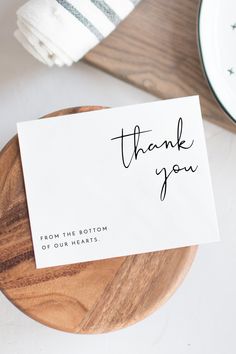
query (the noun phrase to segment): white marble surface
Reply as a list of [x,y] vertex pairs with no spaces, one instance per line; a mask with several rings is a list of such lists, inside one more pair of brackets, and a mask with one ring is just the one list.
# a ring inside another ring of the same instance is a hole
[[[145,320],[129,328],[109,334],[89,336],[67,334],[43,326],[25,316],[0,293],[0,354],[49,354],[53,353],[62,354],[66,353],[101,354],[119,353],[130,354],[156,353],[163,354],[236,354],[235,332],[236,324],[236,226],[235,222],[236,208],[236,135],[205,122],[205,130],[214,190],[222,240],[220,243],[201,246],[192,268],[185,281],[175,294],[161,309]],[[57,69],[48,69],[29,56],[11,36],[15,25],[15,10],[23,1],[13,0],[2,2],[0,12],[0,129],[0,146],[2,147],[16,131],[16,121],[33,119],[53,110],[75,105],[96,104],[115,106],[154,100],[153,96],[147,94],[81,63],[75,65],[71,68]]]

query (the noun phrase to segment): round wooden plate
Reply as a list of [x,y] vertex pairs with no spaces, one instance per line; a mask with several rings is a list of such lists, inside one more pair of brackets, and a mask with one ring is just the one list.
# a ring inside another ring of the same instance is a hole
[[[56,267],[36,270],[35,265],[21,164],[17,135],[5,147],[0,154],[0,288],[10,301],[26,314],[43,324],[60,330],[77,333],[101,333],[119,329],[134,323],[149,315],[167,300],[174,292],[185,276],[191,265],[195,255],[197,247],[195,246],[150,253]],[[93,110],[103,108],[95,106],[66,109],[52,113],[49,117]]]

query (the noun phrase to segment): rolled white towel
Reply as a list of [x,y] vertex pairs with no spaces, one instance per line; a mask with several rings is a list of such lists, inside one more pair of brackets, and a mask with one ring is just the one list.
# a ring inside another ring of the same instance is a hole
[[70,65],[82,58],[85,54],[113,31],[116,27],[134,8],[141,0],[42,0],[31,0],[18,9],[17,14],[17,24],[18,28],[14,34],[18,41],[36,58],[45,64],[51,66],[56,65],[61,66],[66,65]]

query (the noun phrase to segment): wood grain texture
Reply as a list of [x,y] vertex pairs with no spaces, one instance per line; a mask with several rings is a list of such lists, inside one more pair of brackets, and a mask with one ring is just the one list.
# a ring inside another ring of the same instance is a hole
[[[192,263],[197,247],[188,247],[137,255],[42,269],[36,269],[35,265],[21,164],[17,137],[14,137],[5,147],[0,154],[0,288],[10,301],[30,317],[48,326],[65,331],[77,333],[101,333],[122,328],[143,319],[165,302],[174,292],[184,278]],[[46,117],[98,109],[102,107],[81,107],[61,110]]]
[[204,117],[224,127],[236,132],[236,125],[232,123],[223,111],[213,96],[204,77],[199,57],[197,41],[197,30],[198,0],[142,0],[135,10],[124,20],[112,34],[85,56],[85,61],[111,74],[161,98],[171,98],[199,94]]

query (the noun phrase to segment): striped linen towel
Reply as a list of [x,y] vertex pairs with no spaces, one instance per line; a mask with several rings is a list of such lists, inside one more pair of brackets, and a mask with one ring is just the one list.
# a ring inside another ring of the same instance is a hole
[[60,0],[31,0],[18,9],[17,14],[17,24],[18,28],[14,34],[17,39],[32,55],[45,64],[49,66],[57,65],[59,66],[68,65],[68,66],[82,58],[86,53],[112,32],[121,21],[133,10],[140,0]]

